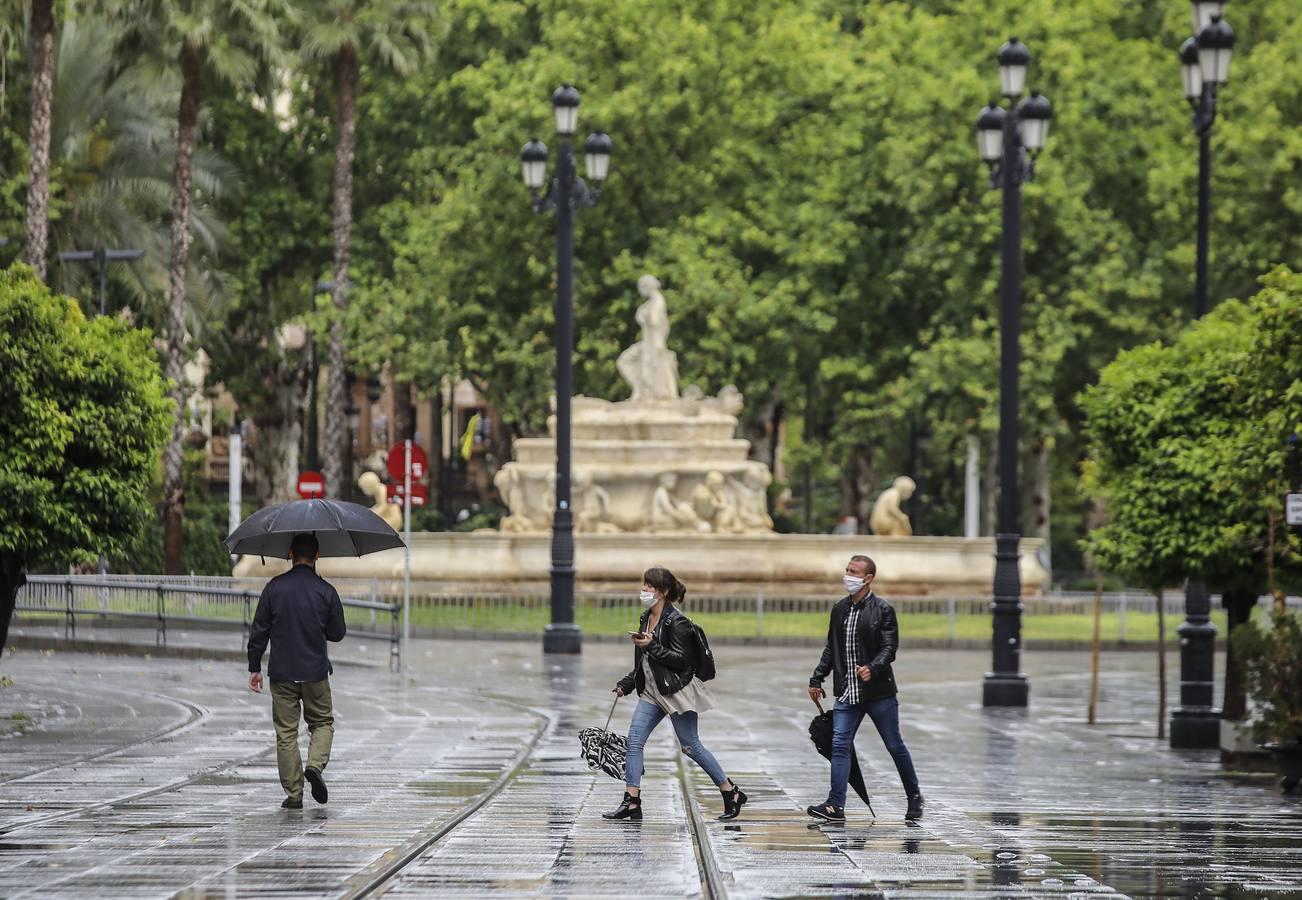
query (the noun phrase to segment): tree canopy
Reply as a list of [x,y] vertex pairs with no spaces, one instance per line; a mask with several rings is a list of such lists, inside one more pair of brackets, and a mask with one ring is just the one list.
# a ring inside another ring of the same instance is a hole
[[129,327],[116,317],[85,318],[73,299],[52,294],[28,267],[17,265],[0,274],[0,408],[0,509],[5,510],[0,537],[0,645],[2,649],[19,580],[27,566],[65,566],[122,550],[150,514],[149,496],[169,418],[159,360],[147,332]]

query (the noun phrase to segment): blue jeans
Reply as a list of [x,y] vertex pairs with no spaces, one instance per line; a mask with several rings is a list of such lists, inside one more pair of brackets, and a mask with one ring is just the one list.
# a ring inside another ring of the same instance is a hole
[[[626,761],[626,782],[629,787],[639,788],[644,765],[644,749],[647,738],[666,715],[660,707],[645,700],[640,700],[636,708],[631,721],[627,738],[628,749]],[[718,787],[729,780],[711,752],[700,743],[697,731],[698,713],[692,712],[670,714],[671,723],[683,752],[697,763],[707,773]]]
[[844,807],[854,737],[865,715],[871,718],[894,761],[906,794],[911,797],[921,793],[910,754],[901,736],[899,725],[899,705],[896,696],[849,705],[838,700],[833,707],[833,736],[831,766],[831,786],[828,802],[838,807]]

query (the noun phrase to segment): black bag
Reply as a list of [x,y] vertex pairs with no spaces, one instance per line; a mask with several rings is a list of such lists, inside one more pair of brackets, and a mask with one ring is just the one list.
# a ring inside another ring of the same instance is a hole
[[698,625],[689,619],[689,623],[695,636],[697,647],[695,670],[696,677],[704,682],[714,679],[716,675],[716,665],[705,631]]

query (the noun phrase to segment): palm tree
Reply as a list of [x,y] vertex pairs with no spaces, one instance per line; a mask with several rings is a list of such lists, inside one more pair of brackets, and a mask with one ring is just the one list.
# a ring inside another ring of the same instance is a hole
[[310,60],[325,60],[333,66],[337,85],[337,115],[332,214],[333,252],[332,304],[335,310],[330,332],[323,474],[329,496],[340,497],[345,477],[342,460],[345,425],[345,314],[352,224],[352,169],[354,157],[359,59],[364,57],[403,75],[411,73],[433,50],[437,8],[433,0],[319,0],[316,18],[307,29],[304,50]]
[[[141,68],[122,69],[114,55],[118,32],[112,23],[94,17],[66,21],[59,31],[53,87],[54,100],[51,133],[51,156],[61,169],[58,199],[63,213],[50,227],[50,240],[56,250],[108,248],[140,248],[146,256],[133,267],[109,272],[117,288],[130,294],[133,306],[152,321],[158,320],[157,298],[162,297],[170,261],[165,223],[170,204],[174,152],[172,108],[176,78]],[[233,169],[214,153],[200,149],[194,158],[194,181],[204,199],[218,200],[236,181]],[[205,257],[214,258],[224,227],[211,204],[200,202],[195,208],[191,228]],[[50,285],[61,293],[87,298],[95,293],[94,273],[89,266],[57,266],[50,274]],[[189,296],[202,302],[211,299],[211,280],[199,276],[202,266],[191,265]]]
[[50,139],[54,58],[54,23],[53,0],[32,0],[30,25],[32,92],[29,138],[29,181],[26,212],[26,259],[43,281],[46,277],[49,210]]
[[168,286],[167,367],[176,412],[172,434],[164,454],[165,567],[167,574],[181,574],[181,526],[184,503],[182,473],[185,424],[184,367],[188,335],[186,325],[194,161],[203,78],[206,73],[237,84],[252,84],[281,51],[280,25],[292,21],[295,8],[284,0],[136,0],[123,4],[120,20],[130,29],[128,43],[159,48],[174,55],[180,67],[181,87],[176,127],[176,145],[170,221],[171,231]]

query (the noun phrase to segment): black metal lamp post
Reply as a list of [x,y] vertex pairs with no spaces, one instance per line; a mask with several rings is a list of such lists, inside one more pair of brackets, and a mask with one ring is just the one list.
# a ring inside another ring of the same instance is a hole
[[66,251],[58,253],[59,260],[65,262],[90,262],[97,266],[98,276],[99,313],[102,317],[106,312],[107,262],[134,261],[143,257],[145,251],[133,249],[111,249],[99,248],[91,251]]
[[1021,184],[1034,177],[1034,159],[1045,143],[1052,112],[1048,100],[1036,92],[1017,102],[1023,93],[1030,56],[1027,47],[1014,37],[997,51],[1002,95],[1010,101],[1007,111],[993,102],[979,114],[976,127],[979,153],[991,168],[991,188],[1002,190],[1002,253],[999,315],[1001,337],[999,458],[998,463],[999,498],[992,611],[993,625],[993,671],[986,674],[983,686],[983,706],[1026,707],[1030,684],[1020,668],[1022,602],[1021,597],[1018,469],[1021,270]]
[[[1235,36],[1221,17],[1223,3],[1218,0],[1193,0],[1195,36],[1185,41],[1180,50],[1185,97],[1192,107],[1193,128],[1199,139],[1197,242],[1194,299],[1195,318],[1200,318],[1208,311],[1208,263],[1211,153],[1210,138],[1215,116],[1218,89],[1227,83]],[[1220,710],[1214,706],[1215,626],[1210,619],[1210,600],[1205,583],[1191,578],[1186,587],[1186,620],[1179,626],[1181,681],[1179,706],[1171,713],[1169,746],[1184,749],[1214,749],[1220,745]]]
[[551,98],[560,145],[555,176],[547,193],[541,193],[546,181],[547,146],[535,138],[524,146],[521,156],[524,183],[532,191],[534,212],[555,212],[556,221],[557,268],[555,310],[556,378],[556,454],[555,503],[552,534],[550,582],[551,596],[551,621],[544,631],[543,652],[575,654],[581,651],[581,636],[574,611],[575,555],[571,501],[571,416],[573,329],[572,306],[574,239],[573,213],[579,208],[594,206],[607,175],[613,144],[606,133],[591,133],[584,145],[586,170],[591,187],[577,175],[572,140],[576,131],[580,96],[573,86],[558,87]]

